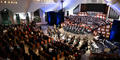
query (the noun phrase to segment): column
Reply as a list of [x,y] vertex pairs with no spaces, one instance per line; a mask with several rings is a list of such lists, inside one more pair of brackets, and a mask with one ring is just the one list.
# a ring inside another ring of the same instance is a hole
[[34,12],[31,12],[31,18],[30,16],[31,23],[33,21],[34,17]]

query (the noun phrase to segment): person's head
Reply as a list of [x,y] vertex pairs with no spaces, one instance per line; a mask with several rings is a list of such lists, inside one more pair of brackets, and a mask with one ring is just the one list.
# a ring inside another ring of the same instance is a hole
[[103,36],[103,34],[101,33],[97,34],[100,36]]

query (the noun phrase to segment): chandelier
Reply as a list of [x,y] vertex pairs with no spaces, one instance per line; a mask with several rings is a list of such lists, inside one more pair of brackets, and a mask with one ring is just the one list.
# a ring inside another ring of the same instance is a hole
[[18,3],[17,0],[0,0],[0,4],[17,4]]

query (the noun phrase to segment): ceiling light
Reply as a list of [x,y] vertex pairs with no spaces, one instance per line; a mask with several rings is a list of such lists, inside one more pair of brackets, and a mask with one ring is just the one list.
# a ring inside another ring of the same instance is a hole
[[10,4],[10,1],[7,2]]
[[3,3],[3,1],[0,2]]
[[6,1],[3,2],[6,3]]
[[19,3],[17,2],[16,0],[15,4]]
[[5,4],[17,4],[18,3],[17,0],[0,0],[0,3]]
[[41,0],[37,0],[35,1],[39,1]]
[[11,1],[11,3],[12,5],[13,1]]

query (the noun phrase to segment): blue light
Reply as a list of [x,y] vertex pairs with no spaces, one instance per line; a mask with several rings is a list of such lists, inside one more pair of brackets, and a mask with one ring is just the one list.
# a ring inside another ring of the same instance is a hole
[[51,17],[49,13],[48,14],[48,22],[50,25],[51,21]]
[[57,24],[58,26],[60,22],[60,18],[58,14],[57,19],[56,25]]
[[119,26],[120,28],[120,21],[116,20],[114,20],[112,26],[109,39],[111,41],[119,41],[120,39],[119,35],[120,31]]
[[110,40],[114,39],[115,35],[115,31],[111,31],[110,36]]

